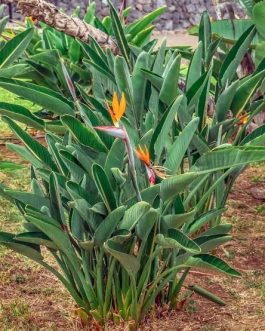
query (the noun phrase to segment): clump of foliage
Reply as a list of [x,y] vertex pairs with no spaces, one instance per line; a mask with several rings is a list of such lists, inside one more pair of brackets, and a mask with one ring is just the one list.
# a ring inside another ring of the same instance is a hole
[[[150,42],[146,48],[130,45],[129,39],[135,26],[127,34],[114,8],[111,5],[111,24],[122,55],[116,56],[99,48],[97,44],[81,46],[88,51],[91,80],[89,85],[75,81],[64,61],[60,62],[63,82],[68,91],[66,96],[47,87],[10,78],[0,79],[1,86],[48,109],[59,117],[57,122],[51,121],[61,134],[55,134],[46,121],[16,105],[1,105],[3,119],[25,145],[7,145],[29,161],[32,167],[32,192],[20,192],[2,188],[1,193],[15,203],[24,218],[24,232],[17,234],[0,232],[0,243],[32,259],[52,272],[64,285],[80,308],[80,314],[104,324],[110,319],[115,321],[123,319],[137,325],[154,306],[168,304],[174,309],[186,278],[192,268],[206,268],[237,277],[239,273],[212,252],[230,239],[231,224],[219,224],[231,186],[246,164],[265,160],[264,126],[246,136],[246,125],[253,115],[259,112],[264,102],[258,91],[264,78],[263,64],[251,75],[238,80],[237,70],[254,34],[253,26],[241,37],[223,60],[214,56],[219,43],[212,39],[211,26],[208,16],[203,15],[200,27],[199,44],[188,65],[182,65],[181,56],[191,58],[185,49],[167,49],[165,41],[158,50],[154,50],[155,42]],[[42,145],[17,125],[15,121],[20,121],[46,131],[46,146]],[[224,304],[222,300],[194,283],[190,289],[218,304]],[[60,267],[59,271],[46,262],[41,251],[45,246]]]

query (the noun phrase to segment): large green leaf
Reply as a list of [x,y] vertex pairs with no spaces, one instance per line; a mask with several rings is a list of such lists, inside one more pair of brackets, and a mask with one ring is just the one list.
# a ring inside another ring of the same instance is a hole
[[150,151],[152,155],[153,147],[155,152],[157,162],[158,162],[165,147],[165,141],[166,141],[172,127],[172,124],[176,117],[178,110],[181,105],[183,98],[182,96],[179,96],[175,101],[168,111],[165,113],[160,122],[156,128],[153,135],[150,146]]
[[118,227],[119,229],[131,231],[144,215],[150,210],[151,206],[146,202],[142,201],[135,204],[126,211],[124,216]]
[[4,245],[9,248],[33,260],[38,262],[43,260],[43,257],[40,252],[37,245],[22,243],[16,240],[14,234],[12,234],[4,232],[0,232],[0,244]]
[[191,169],[191,171],[210,172],[221,170],[228,168],[245,165],[254,162],[261,161],[265,161],[265,147],[257,149],[255,147],[246,149],[234,148],[229,147],[218,150],[213,151],[205,154],[199,158]]
[[188,252],[192,254],[196,254],[201,252],[200,248],[194,241],[189,238],[182,232],[178,230],[174,229],[169,229],[168,231],[168,235],[166,236],[161,235],[163,234],[158,234],[156,237],[156,242],[164,248],[168,248],[177,249],[181,248]]
[[99,137],[96,131],[91,127],[86,126],[79,121],[79,120],[74,117],[69,115],[66,115],[61,118],[61,120],[63,123],[70,131],[77,140],[77,141],[83,145],[94,149],[101,152],[106,152],[106,147]]
[[202,268],[211,269],[224,273],[230,276],[238,277],[241,276],[240,273],[231,267],[225,262],[219,258],[211,255],[205,254],[200,254],[193,257],[189,257],[189,258],[185,263],[187,266],[192,267]]
[[47,166],[53,170],[57,171],[57,168],[49,153],[47,149],[36,140],[35,140],[13,121],[9,118],[5,116],[3,116],[3,120],[7,123],[13,132],[23,141],[27,148],[31,151],[34,156],[40,160]]
[[26,232],[24,233],[20,233],[20,234],[15,236],[15,240],[16,240],[22,243],[28,243],[45,246],[51,249],[57,250],[58,249],[56,245],[45,235],[41,232]]
[[107,156],[105,163],[104,169],[107,175],[112,186],[113,187],[115,187],[115,182],[112,171],[113,168],[117,168],[121,170],[123,169],[125,146],[124,142],[120,139],[116,139],[113,144]]
[[0,171],[7,172],[8,172],[21,169],[25,168],[25,166],[11,162],[0,161]]
[[[202,13],[199,29],[199,40],[202,44],[202,57],[206,63],[206,61],[211,43],[212,36],[212,32],[211,23],[209,15],[207,11],[206,11]],[[197,58],[196,57],[196,62],[199,63],[198,60],[200,58],[199,54]]]
[[149,69],[150,61],[150,54],[149,54],[145,52],[141,52],[136,61],[132,75],[132,79],[133,93],[135,108],[137,112],[137,117],[141,124],[143,119],[145,102],[146,86],[146,79],[143,73],[142,69]]
[[246,109],[247,104],[253,95],[256,91],[261,82],[264,78],[265,74],[265,70],[262,71],[246,80],[237,88],[233,101],[231,105],[231,110],[235,116],[241,112]]
[[44,121],[36,116],[26,108],[20,105],[7,103],[5,102],[0,102],[0,114],[8,116],[8,117],[25,124],[35,128],[39,130],[43,130],[44,128]]
[[121,93],[124,92],[126,97],[126,101],[129,103],[132,113],[127,110],[126,114],[129,119],[134,121],[134,123],[138,123],[138,114],[136,108],[135,110],[134,98],[133,85],[128,66],[124,58],[118,55],[115,59],[114,67],[115,77],[118,87]]
[[190,224],[194,219],[196,213],[196,209],[194,209],[189,212],[181,214],[171,214],[163,216],[163,217],[161,222],[166,229],[167,229],[171,228],[176,229],[180,228],[183,224]]
[[214,209],[209,211],[204,214],[203,214],[192,223],[189,227],[187,232],[191,234],[199,230],[208,223],[213,221],[222,214],[225,210],[226,209],[222,208],[220,209]]
[[203,45],[204,46],[202,42],[199,42],[198,46],[194,53],[191,61],[189,67],[187,75],[186,84],[186,90],[187,90],[200,78],[202,71],[202,67],[203,51],[206,51],[203,49]]
[[115,209],[116,209],[116,200],[114,194],[107,176],[104,170],[100,165],[96,164],[94,164],[92,168],[93,176],[100,195],[107,208],[109,212]]
[[162,6],[140,18],[134,22],[126,26],[126,33],[129,34],[129,40],[133,39],[136,35],[140,33],[150,25],[157,17],[161,15],[165,12],[167,7],[166,6]]
[[194,118],[183,130],[175,140],[173,144],[170,148],[167,154],[166,163],[165,161],[164,167],[169,170],[172,174],[176,174],[177,173],[182,162],[186,152],[189,146],[198,127],[199,122],[199,118]]
[[104,247],[109,254],[110,254],[119,261],[122,266],[126,269],[129,274],[133,274],[137,273],[140,267],[140,263],[139,262],[135,256],[124,252],[123,245],[120,244],[112,240],[108,240],[104,245]]
[[259,1],[259,2],[255,4],[252,10],[252,16],[256,27],[258,32],[263,39],[265,38],[265,29],[264,25],[265,13],[265,1]]
[[178,82],[180,69],[181,57],[180,55],[179,55],[175,57],[175,58],[168,69],[163,81],[161,89],[159,96],[162,101],[168,105],[171,105],[179,93],[178,88]]
[[128,65],[130,62],[130,49],[126,39],[124,31],[118,14],[116,10],[110,0],[108,0],[108,3],[110,8],[111,20],[114,33],[118,46]]
[[136,228],[136,232],[140,239],[145,240],[149,235],[154,226],[159,219],[159,212],[156,210],[152,208],[142,217],[141,217],[137,223]]
[[193,291],[203,297],[209,300],[222,306],[225,306],[225,302],[217,296],[205,289],[199,286],[195,285],[190,285],[188,286],[189,290]]
[[203,253],[205,253],[210,252],[220,246],[232,240],[232,236],[226,235],[213,235],[211,236],[204,236],[195,239],[194,241],[200,246],[202,254]]
[[161,185],[161,189],[160,193],[162,200],[166,202],[171,200],[175,198],[178,194],[188,189],[189,186],[200,174],[196,172],[192,172],[184,174],[171,177],[162,181]]
[[256,32],[255,27],[252,26],[246,30],[231,49],[227,55],[221,67],[219,74],[219,82],[220,86],[225,87],[226,84],[231,82],[233,79],[237,69],[243,58],[243,57],[248,50],[252,40]]
[[28,46],[32,38],[34,31],[35,30],[31,28],[24,31],[20,33],[13,38],[5,44],[5,45],[0,51],[0,69],[4,68],[12,64],[15,60],[19,58]]
[[7,143],[6,145],[8,149],[14,152],[20,156],[23,159],[29,162],[36,168],[41,168],[43,167],[43,163],[36,157],[25,147],[17,144]]
[[3,191],[7,194],[7,195],[13,199],[17,200],[23,203],[23,204],[31,206],[38,210],[39,210],[44,206],[50,208],[50,204],[49,199],[39,195],[27,192],[23,192],[12,190],[7,189]]
[[0,86],[9,91],[20,96],[21,97],[29,100],[51,111],[56,114],[60,115],[69,114],[74,114],[74,105],[65,98],[60,94],[48,88],[27,82],[22,81],[13,79],[0,78]]
[[221,122],[225,120],[228,113],[231,108],[231,105],[233,101],[240,81],[238,80],[234,82],[229,86],[220,94],[216,103],[215,117],[218,122]]
[[97,245],[101,246],[106,240],[110,239],[110,237],[115,230],[117,226],[122,218],[126,210],[124,206],[120,206],[109,214],[108,215],[100,224],[98,228],[96,230],[94,236],[94,240]]

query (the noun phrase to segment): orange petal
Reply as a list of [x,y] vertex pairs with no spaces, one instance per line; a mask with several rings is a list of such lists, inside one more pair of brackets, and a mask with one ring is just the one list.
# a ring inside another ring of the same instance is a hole
[[125,95],[123,92],[122,95],[119,107],[119,111],[117,115],[118,115],[118,119],[121,119],[126,109],[126,100]]
[[116,92],[114,92],[113,97],[112,106],[112,110],[115,116],[116,116],[116,118],[119,113],[119,102],[118,97]]

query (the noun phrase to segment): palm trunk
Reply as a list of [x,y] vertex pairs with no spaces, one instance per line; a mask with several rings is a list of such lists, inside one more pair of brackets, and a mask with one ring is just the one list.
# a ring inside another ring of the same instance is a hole
[[29,16],[54,28],[59,31],[61,31],[86,43],[89,43],[89,37],[93,37],[103,48],[108,48],[116,54],[118,51],[117,46],[113,40],[113,39],[103,32],[78,18],[69,16],[61,11],[54,5],[43,0],[5,0],[1,2],[8,3],[16,3],[18,7],[21,11],[24,16]]

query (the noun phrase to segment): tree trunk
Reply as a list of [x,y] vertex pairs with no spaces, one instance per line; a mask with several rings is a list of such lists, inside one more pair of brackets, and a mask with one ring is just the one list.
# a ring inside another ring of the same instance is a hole
[[93,37],[103,48],[109,48],[113,53],[117,54],[118,50],[117,46],[113,40],[113,39],[103,32],[78,18],[71,17],[66,14],[62,12],[54,5],[47,2],[43,0],[5,0],[1,2],[8,3],[16,3],[24,16],[28,16],[32,17],[37,20],[43,22],[59,31],[61,31],[86,43],[89,43],[89,37]]

